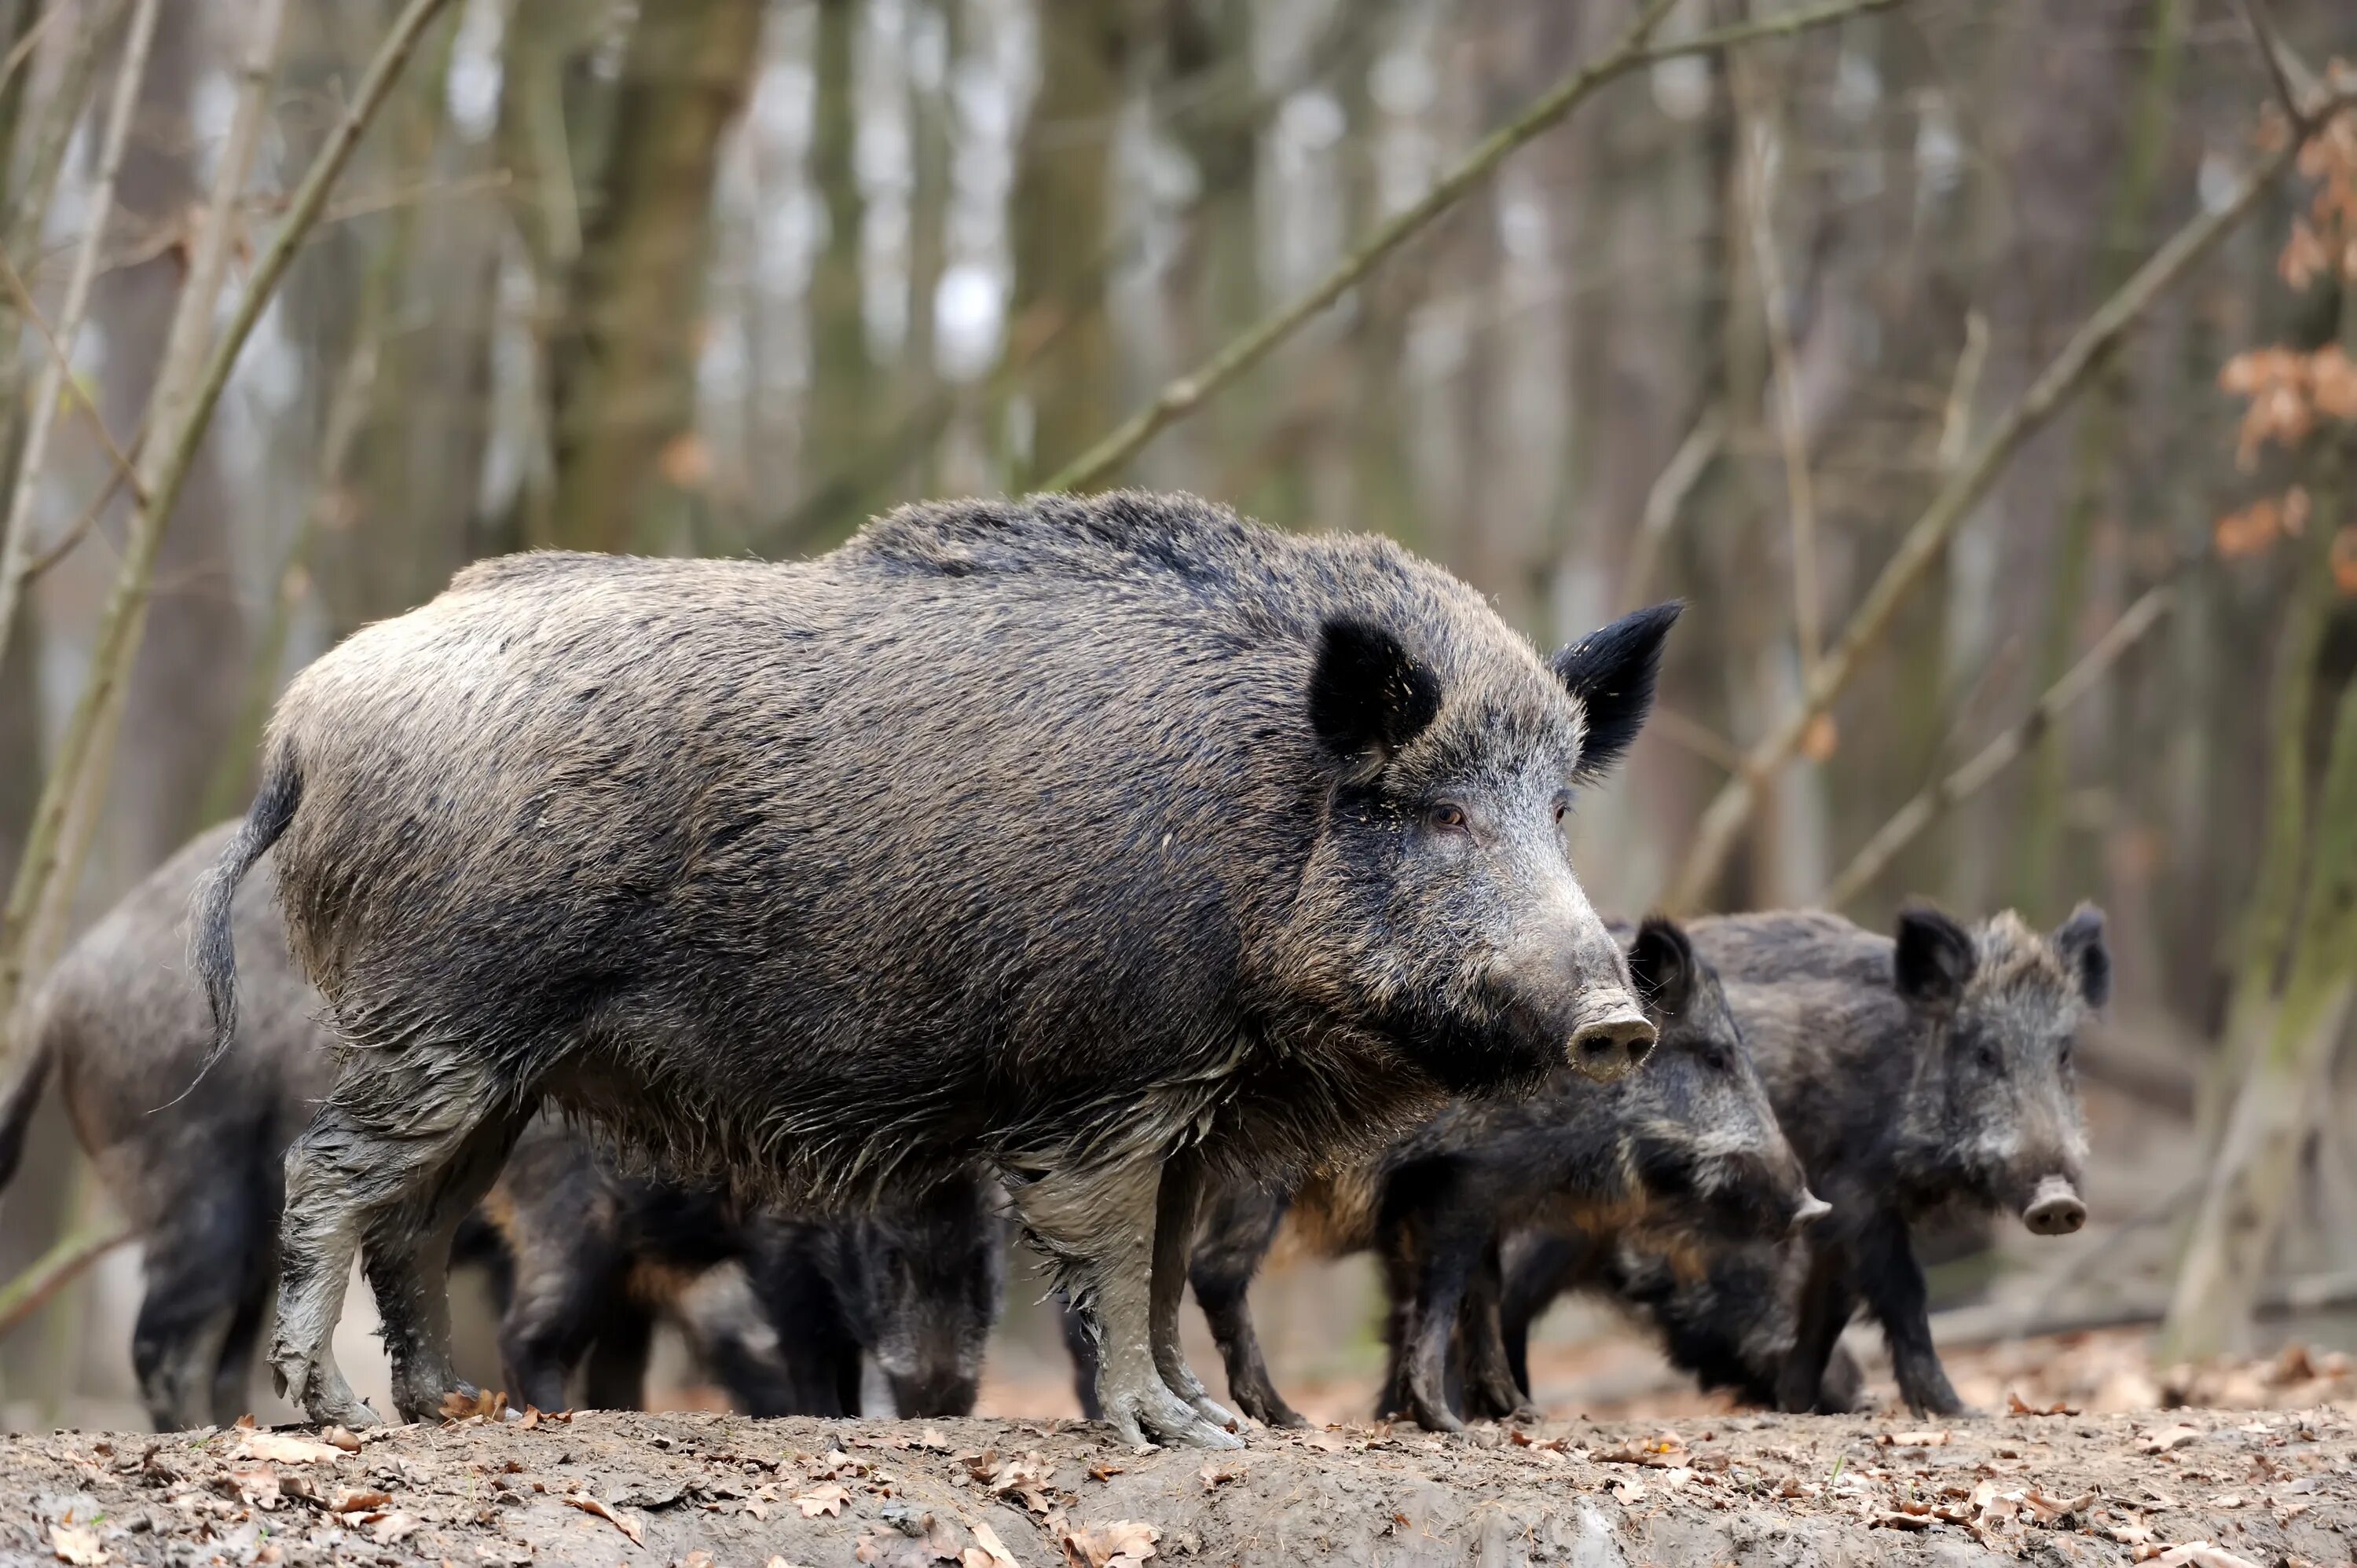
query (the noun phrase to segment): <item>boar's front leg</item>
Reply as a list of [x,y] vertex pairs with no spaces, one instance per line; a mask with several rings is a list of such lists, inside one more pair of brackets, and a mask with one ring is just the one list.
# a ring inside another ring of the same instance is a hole
[[1193,1250],[1202,1184],[1200,1160],[1183,1152],[1164,1163],[1158,1189],[1150,1284],[1150,1338],[1156,1365],[1167,1386],[1216,1428],[1232,1429],[1238,1423],[1235,1416],[1214,1400],[1187,1364],[1180,1344],[1178,1316]]
[[1869,1218],[1856,1244],[1854,1277],[1867,1305],[1883,1326],[1900,1391],[1910,1409],[1920,1413],[1952,1415],[1965,1413],[1965,1408],[1949,1382],[1932,1340],[1925,1278],[1913,1254],[1903,1217],[1884,1209]]
[[1283,1198],[1249,1184],[1232,1184],[1218,1192],[1197,1236],[1188,1277],[1223,1359],[1232,1401],[1245,1415],[1271,1426],[1301,1428],[1308,1424],[1276,1391],[1265,1360],[1249,1309],[1248,1289],[1280,1226],[1286,1206]]
[[1777,1408],[1787,1412],[1804,1413],[1814,1412],[1825,1369],[1857,1304],[1848,1279],[1850,1258],[1845,1243],[1827,1240],[1803,1244],[1809,1248],[1809,1268],[1798,1297],[1794,1344],[1776,1380]]
[[1099,1365],[1096,1391],[1103,1417],[1125,1441],[1139,1446],[1157,1441],[1215,1448],[1241,1447],[1241,1442],[1169,1388],[1155,1354],[1152,1280],[1163,1164],[1160,1150],[1107,1165],[1052,1170],[1015,1189],[1014,1198],[1020,1219],[1036,1244],[1053,1260],[1093,1342]]
[[1532,1402],[1515,1376],[1501,1325],[1502,1267],[1498,1247],[1493,1243],[1483,1258],[1461,1305],[1458,1332],[1463,1368],[1463,1404],[1468,1415],[1480,1419],[1531,1423],[1544,1419],[1544,1414]]

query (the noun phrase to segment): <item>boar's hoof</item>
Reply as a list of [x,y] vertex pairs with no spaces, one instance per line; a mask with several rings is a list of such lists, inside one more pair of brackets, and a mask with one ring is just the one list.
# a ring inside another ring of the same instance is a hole
[[1098,1391],[1105,1419],[1124,1442],[1135,1446],[1150,1446],[1157,1444],[1220,1449],[1243,1448],[1242,1439],[1212,1423],[1173,1393],[1157,1375],[1135,1387],[1108,1380]]
[[278,1394],[304,1411],[308,1419],[318,1425],[339,1425],[352,1431],[383,1424],[383,1418],[354,1394],[332,1363],[289,1361],[273,1361],[272,1380]]
[[2070,1182],[2061,1177],[2049,1177],[2041,1183],[2022,1214],[2023,1222],[2031,1232],[2044,1236],[2071,1234],[2082,1229],[2086,1217],[2085,1206]]
[[1624,1002],[1581,1023],[1571,1036],[1569,1052],[1571,1066],[1582,1075],[1599,1082],[1619,1079],[1640,1065],[1652,1051],[1657,1034],[1631,1002]]

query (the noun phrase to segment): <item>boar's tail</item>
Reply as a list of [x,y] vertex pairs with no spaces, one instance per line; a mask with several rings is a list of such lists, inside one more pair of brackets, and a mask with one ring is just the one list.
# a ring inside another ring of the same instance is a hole
[[10,1183],[19,1165],[27,1131],[48,1077],[54,1054],[49,1041],[36,1023],[33,1045],[15,1081],[0,1093],[0,1188]]
[[254,803],[212,867],[199,879],[192,896],[188,964],[205,986],[213,1022],[213,1040],[190,1088],[191,1091],[230,1047],[235,1032],[237,1011],[231,916],[236,887],[247,871],[280,837],[291,822],[302,797],[302,781],[290,744],[281,739],[270,754]]

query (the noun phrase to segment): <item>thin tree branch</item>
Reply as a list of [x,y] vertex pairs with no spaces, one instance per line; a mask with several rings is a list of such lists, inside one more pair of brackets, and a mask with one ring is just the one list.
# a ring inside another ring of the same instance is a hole
[[[103,791],[107,732],[119,721],[122,693],[137,650],[161,536],[238,356],[339,177],[428,26],[449,0],[410,0],[364,73],[350,104],[307,170],[281,227],[258,260],[233,317],[193,377],[175,376],[171,342],[151,411],[151,443],[143,448],[140,474],[150,499],[135,512],[122,569],[100,618],[91,655],[91,675],[70,717],[33,816],[0,931],[0,1021],[11,1019],[24,980],[34,915],[46,906],[53,881],[72,878],[79,869],[65,832],[70,808],[80,793]],[[248,155],[267,87],[251,72],[222,160],[213,210],[233,206],[245,160],[232,156],[242,132]],[[209,225],[182,307],[209,318],[212,301],[195,293],[207,270],[215,281],[226,258],[230,224]],[[270,0],[265,7],[273,46],[284,0]]]
[[1648,0],[1610,52],[1577,70],[1488,137],[1412,205],[1390,220],[1305,294],[1266,317],[1194,369],[1168,382],[1146,405],[1044,483],[1045,490],[1083,489],[1103,484],[1156,436],[1254,366],[1299,328],[1337,302],[1387,257],[1481,184],[1509,155],[1561,122],[1585,99],[1610,81],[1665,59],[1711,52],[1758,39],[1786,36],[1892,7],[1904,0],[1842,0],[1760,22],[1718,29],[1669,44],[1648,47],[1648,39],[1677,0]]
[[5,1337],[47,1304],[57,1292],[104,1255],[133,1239],[132,1232],[113,1221],[71,1231],[17,1275],[0,1286],[0,1337]]
[[[107,483],[87,504],[73,522],[27,563],[23,575],[27,585],[37,580],[69,557],[79,544],[92,533],[97,521],[130,478],[126,470],[117,469],[112,473]],[[142,437],[135,437],[131,449],[135,455]]]
[[2298,127],[2308,118],[2302,105],[2309,94],[2295,83],[2291,73],[2295,67],[2287,48],[2283,45],[2265,8],[2264,0],[2237,0],[2237,5],[2248,27],[2275,93],[2291,125]]
[[[118,483],[129,482],[139,494],[133,462],[91,403],[74,383],[70,357],[71,338],[78,337],[81,320],[70,316],[60,330],[54,330],[38,306],[20,272],[0,250],[0,281],[5,281],[19,310],[48,350],[42,381],[36,391],[36,398],[47,406],[36,410],[36,428],[46,445],[48,416],[59,406],[70,406],[84,416],[109,456]],[[20,466],[16,494],[22,495],[25,475],[36,472],[31,465]],[[69,308],[82,302],[68,297]],[[31,434],[27,435],[27,451],[33,450]]]
[[1980,310],[1969,310],[1965,323],[1965,340],[1956,364],[1943,413],[1941,436],[1936,450],[1937,467],[1943,472],[1951,472],[1961,464],[1969,449],[1973,406],[1985,364],[1989,337],[1986,318]]
[[1685,499],[1723,446],[1727,433],[1726,411],[1717,403],[1707,405],[1648,490],[1620,588],[1619,602],[1631,610],[1651,601],[1651,584],[1660,553]]
[[[48,328],[14,265],[0,254],[0,262],[26,315],[38,325],[52,353],[38,384],[4,523],[0,525],[0,650],[6,650],[32,552],[32,506],[42,478],[58,406],[71,376],[70,358],[86,314],[104,231],[127,146],[159,9],[159,0],[140,0],[130,25],[105,126],[91,208],[92,217],[77,250],[56,334]],[[119,467],[129,467],[93,407],[91,418]],[[134,478],[134,495],[143,493]]]
[[2148,590],[2127,609],[2078,662],[2039,698],[2018,722],[1952,772],[1919,791],[1877,831],[1816,900],[1824,908],[1840,908],[1863,891],[1910,843],[1993,780],[2040,739],[2061,715],[2094,687],[2103,675],[2173,607],[2173,590],[2164,584]]
[[[1696,908],[1720,871],[1757,803],[1760,781],[1775,774],[1792,758],[1812,723],[1838,697],[1892,623],[1898,608],[1939,558],[1955,530],[1986,495],[2017,452],[2065,404],[2148,308],[2249,214],[2276,177],[2290,164],[2302,139],[2296,134],[2261,159],[2219,207],[2201,213],[2169,239],[2083,323],[2019,398],[2003,413],[1970,458],[1942,486],[1805,683],[1803,697],[1757,744],[1705,811],[1662,901],[1674,913]],[[2327,101],[2332,110],[2357,100],[2357,89]]]

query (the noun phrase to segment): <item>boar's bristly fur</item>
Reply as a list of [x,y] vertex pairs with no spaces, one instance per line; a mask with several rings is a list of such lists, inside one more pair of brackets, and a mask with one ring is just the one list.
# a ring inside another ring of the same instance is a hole
[[356,634],[293,682],[267,734],[264,798],[299,800],[276,851],[289,934],[354,1062],[289,1160],[285,1287],[273,1366],[316,1420],[366,1420],[326,1354],[348,1260],[364,1238],[405,1415],[434,1410],[453,1385],[436,1309],[447,1233],[544,1098],[666,1165],[782,1199],[857,1204],[983,1161],[1007,1177],[1025,1230],[1057,1262],[1103,1343],[1107,1414],[1125,1438],[1233,1444],[1176,1347],[1177,1282],[1201,1174],[1297,1168],[1375,1139],[1448,1090],[1529,1086],[1568,1058],[1598,1077],[1628,1070],[1651,1043],[1620,956],[1571,874],[1560,832],[1592,700],[1614,736],[1634,725],[1669,611],[1559,675],[1461,583],[1379,539],[1278,534],[1190,498],[1121,494],[905,508],[821,559],[788,564],[534,554],[469,567],[432,604]]

